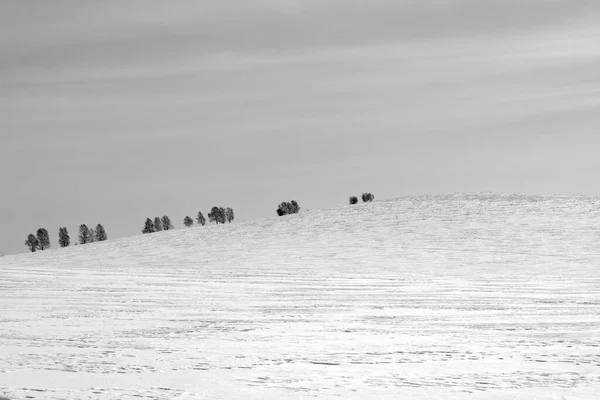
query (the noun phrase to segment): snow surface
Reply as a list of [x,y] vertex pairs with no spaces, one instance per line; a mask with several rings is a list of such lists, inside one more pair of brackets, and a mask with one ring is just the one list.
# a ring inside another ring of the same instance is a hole
[[315,211],[257,221],[176,230],[63,249],[0,258],[0,394],[12,399],[197,399],[280,398],[551,399],[600,399],[600,199],[580,197],[497,195],[450,195],[408,198]]

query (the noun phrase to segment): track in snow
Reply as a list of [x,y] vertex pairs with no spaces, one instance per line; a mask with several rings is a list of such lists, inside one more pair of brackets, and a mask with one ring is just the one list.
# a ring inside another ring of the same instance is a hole
[[0,258],[0,393],[15,399],[125,399],[310,398],[448,398],[513,399],[517,398],[600,399],[600,200],[581,197],[533,197],[502,195],[457,195],[411,198],[301,213],[293,216],[229,225],[177,230],[64,249]]

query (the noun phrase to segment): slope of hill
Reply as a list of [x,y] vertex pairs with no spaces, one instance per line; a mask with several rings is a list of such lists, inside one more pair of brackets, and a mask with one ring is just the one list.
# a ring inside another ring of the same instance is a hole
[[404,198],[229,225],[182,229],[62,249],[0,258],[0,394],[13,399],[101,399],[124,398],[165,399],[286,398],[366,398],[513,399],[517,398],[592,399],[600,396],[600,199],[583,197],[500,195],[449,195]]

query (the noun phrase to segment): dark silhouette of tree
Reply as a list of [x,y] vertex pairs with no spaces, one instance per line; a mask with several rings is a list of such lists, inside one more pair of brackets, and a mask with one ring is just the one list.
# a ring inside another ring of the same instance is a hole
[[294,214],[299,212],[300,208],[298,204],[295,200],[290,201],[292,202],[282,202],[279,206],[277,210],[277,214],[280,216],[291,214]]
[[225,208],[221,207],[214,206],[211,210],[212,211],[208,214],[209,220],[210,222],[214,222],[217,224],[221,223],[225,223]]
[[36,236],[32,234],[29,234],[26,239],[24,244],[28,247],[31,252],[35,252],[37,250],[38,246],[38,240]]
[[50,240],[48,231],[44,228],[39,228],[36,233],[36,234],[38,241],[38,249],[43,251],[44,250],[50,247]]
[[349,203],[352,204],[357,204],[358,202],[358,198],[355,196],[351,196],[349,199]]
[[218,207],[214,206],[211,210],[207,215],[209,219],[209,222],[216,222],[216,224],[218,224],[218,220],[217,217],[219,210],[218,212]]
[[144,229],[143,227],[142,233],[145,234],[151,233],[155,232],[155,225],[151,219],[149,218],[147,218],[145,222]]
[[193,225],[194,221],[191,217],[187,216],[186,216],[183,221],[185,227],[191,227]]
[[228,223],[231,223],[234,219],[234,212],[232,208],[228,207],[225,210],[225,218]]
[[208,218],[209,222],[214,222],[218,225],[219,225],[219,221],[217,216],[219,213],[219,207],[215,206],[216,207],[211,208],[209,213],[208,214]]
[[70,244],[70,237],[69,235],[66,227],[62,227],[60,228],[59,229],[59,245],[62,247],[68,247]]
[[165,215],[165,216],[162,217],[162,226],[163,230],[167,231],[168,230],[174,229],[174,226],[173,226],[169,217]]
[[163,223],[160,217],[155,217],[154,220],[154,232],[159,232],[163,230]]
[[362,197],[363,202],[372,202],[374,199],[374,195],[371,193],[364,193],[363,192]]
[[295,200],[292,200],[290,203],[290,213],[294,214],[299,212],[300,210],[300,208],[298,204]]
[[107,234],[105,229],[102,224],[98,224],[95,229],[95,241],[106,241],[107,239]]
[[202,224],[200,225],[204,226],[206,222],[206,220],[201,211],[198,212],[197,220],[198,224]]
[[79,235],[78,233],[79,244],[86,244],[91,242],[92,241],[92,237],[90,229],[88,228],[86,224],[82,224],[79,228]]

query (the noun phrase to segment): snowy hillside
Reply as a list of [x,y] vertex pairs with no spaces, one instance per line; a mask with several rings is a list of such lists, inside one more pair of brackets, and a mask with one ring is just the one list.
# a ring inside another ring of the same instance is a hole
[[531,197],[507,195],[454,195],[381,201],[243,223],[176,230],[87,245],[0,258],[0,394],[12,399],[197,399],[290,398],[551,399],[600,399],[600,199],[580,197]]

